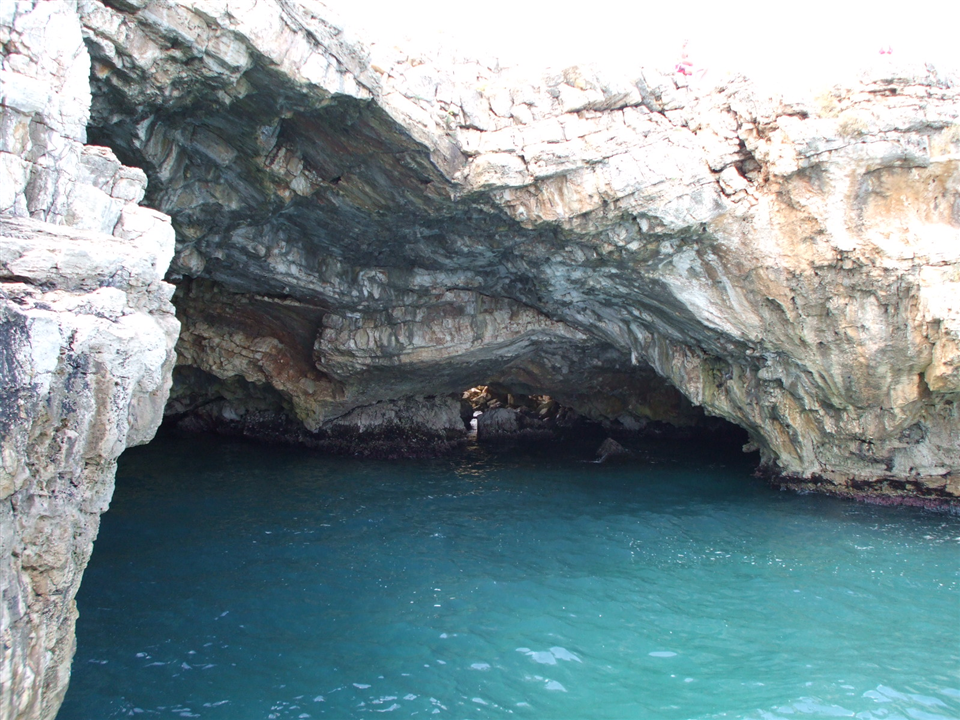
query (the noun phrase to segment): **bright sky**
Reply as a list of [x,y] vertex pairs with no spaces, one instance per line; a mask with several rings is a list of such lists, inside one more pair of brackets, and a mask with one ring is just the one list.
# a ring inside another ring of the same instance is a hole
[[[823,86],[873,62],[932,61],[940,68],[960,68],[960,0],[762,0],[663,0],[659,2],[619,0],[394,0],[325,0],[351,28],[363,27],[402,47],[405,35],[418,43],[450,43],[468,55],[497,55],[506,64],[565,67],[577,63],[615,64],[627,70],[640,65],[671,66],[679,59],[684,40],[688,41],[690,60],[716,77],[726,70],[742,70],[761,82]],[[889,46],[893,53],[881,56],[880,50]]]

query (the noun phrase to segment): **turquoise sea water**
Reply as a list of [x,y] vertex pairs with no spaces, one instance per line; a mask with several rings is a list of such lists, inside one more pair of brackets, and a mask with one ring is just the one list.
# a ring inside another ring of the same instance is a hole
[[469,451],[458,459],[385,463],[323,457],[314,453],[216,441],[163,440],[124,454],[113,504],[106,516],[79,595],[78,647],[71,686],[58,720],[101,720],[124,717],[251,719],[390,717],[592,719],[639,719],[848,717],[920,720],[960,716],[960,519],[909,508],[889,508],[775,491],[752,477],[748,458],[680,444],[653,445],[624,463],[588,464],[583,448],[554,448],[524,453]]

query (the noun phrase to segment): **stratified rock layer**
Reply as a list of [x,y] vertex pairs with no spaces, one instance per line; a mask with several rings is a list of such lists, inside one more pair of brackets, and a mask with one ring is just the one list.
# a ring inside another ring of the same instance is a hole
[[167,216],[137,205],[146,188],[144,172],[122,166],[109,149],[83,145],[89,104],[89,64],[75,7],[62,2],[4,3],[0,39],[4,49],[2,113],[0,117],[0,719],[53,720],[67,687],[75,644],[76,594],[103,513],[112,497],[116,459],[126,447],[149,441],[160,423],[169,388],[178,326],[170,300],[174,288],[162,281],[174,251],[174,232]]
[[178,304],[185,325],[180,361],[211,375],[276,390],[295,418],[312,432],[356,407],[387,399],[444,394],[493,380],[519,392],[543,392],[598,420],[630,422],[658,415],[664,378],[696,404],[747,429],[765,464],[792,477],[822,479],[839,489],[893,477],[912,482],[912,492],[958,495],[960,368],[960,96],[954,81],[930,70],[879,72],[859,86],[792,103],[759,97],[740,79],[710,85],[648,71],[627,79],[607,79],[576,67],[531,81],[475,62],[363,48],[324,19],[322,5],[261,2],[244,8],[199,1],[83,5],[82,18],[94,61],[94,132],[151,177],[150,204],[172,215],[178,234],[177,275],[203,282],[184,283]]
[[[151,437],[167,393],[177,325],[163,281],[176,234],[176,303],[183,326],[176,396],[169,409],[186,425],[389,454],[391,446],[455,444],[463,432],[457,392],[487,383],[521,395],[539,394],[612,428],[637,428],[649,420],[698,423],[692,403],[746,428],[769,470],[819,490],[954,499],[960,496],[960,98],[956,81],[929,69],[884,72],[811,100],[787,102],[760,97],[741,79],[709,84],[649,71],[612,79],[575,67],[533,79],[473,61],[364,47],[328,21],[325,6],[308,1],[119,0],[29,1],[1,5],[2,115],[0,122],[0,314],[0,453],[1,711],[4,718],[52,718],[66,687],[76,611],[73,601],[122,448]],[[492,437],[523,430],[523,413],[503,407],[478,424]]]

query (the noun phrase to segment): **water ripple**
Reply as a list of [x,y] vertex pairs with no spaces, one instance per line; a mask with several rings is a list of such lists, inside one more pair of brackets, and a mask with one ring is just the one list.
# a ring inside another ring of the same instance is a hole
[[537,456],[476,454],[458,462],[375,463],[239,445],[156,443],[124,455],[114,497],[79,596],[78,649],[70,689],[58,720],[101,720],[135,716],[198,717],[222,720],[349,718],[370,714],[497,718],[711,720],[716,718],[849,717],[882,720],[960,718],[959,519],[770,491],[737,456],[705,462],[700,448],[657,446],[621,465],[580,463],[574,448]]

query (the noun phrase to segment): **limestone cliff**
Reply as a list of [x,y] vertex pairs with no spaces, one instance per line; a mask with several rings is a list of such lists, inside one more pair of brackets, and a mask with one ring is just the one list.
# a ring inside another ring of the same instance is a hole
[[651,379],[664,378],[692,402],[747,429],[766,465],[789,476],[871,491],[887,480],[905,481],[917,493],[958,495],[960,273],[960,105],[956,81],[932,70],[888,71],[812,100],[764,99],[739,79],[711,85],[648,70],[610,79],[579,67],[532,78],[467,60],[363,47],[327,21],[319,3],[154,2],[81,3],[82,22],[94,60],[92,133],[150,176],[149,204],[171,215],[179,236],[174,271],[180,282],[182,393],[229,422],[266,403],[311,433],[358,407],[416,396],[439,396],[492,380],[522,392],[545,392],[599,420],[628,422],[664,411],[651,401]]
[[75,596],[104,512],[112,495],[116,460],[125,447],[149,441],[159,425],[170,384],[178,326],[170,300],[173,288],[162,281],[174,250],[174,232],[166,215],[136,205],[146,189],[143,171],[122,166],[108,148],[84,146],[89,100],[89,61],[75,8],[61,2],[3,3],[2,121],[0,125],[0,594],[0,719],[54,718],[66,689],[74,648]]
[[[647,69],[612,78],[578,67],[536,76],[442,55],[365,46],[338,29],[322,4],[304,0],[76,0],[2,4],[3,92],[0,132],[1,409],[1,717],[52,718],[65,689],[73,643],[74,597],[122,449],[152,436],[167,395],[177,327],[164,274],[177,242],[170,275],[181,325],[176,394],[168,408],[184,425],[353,449],[401,440],[414,448],[454,442],[464,430],[454,393],[488,382],[513,393],[542,394],[611,427],[635,428],[648,419],[696,423],[695,405],[746,428],[765,466],[796,483],[842,493],[894,494],[956,502],[960,489],[960,96],[957,81],[928,68],[882,72],[816,98],[766,99],[740,78],[707,83]],[[516,416],[501,412],[487,430],[516,426]]]

